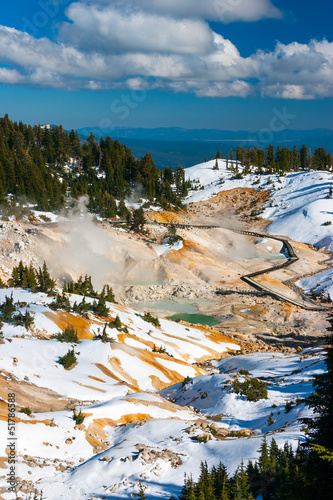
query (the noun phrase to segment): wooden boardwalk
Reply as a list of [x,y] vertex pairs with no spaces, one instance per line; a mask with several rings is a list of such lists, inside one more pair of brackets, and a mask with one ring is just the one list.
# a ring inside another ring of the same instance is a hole
[[[214,229],[218,228],[230,230],[235,233],[246,235],[253,237],[266,238],[274,239],[284,244],[281,251],[287,254],[286,261],[281,264],[271,266],[262,270],[247,274],[241,277],[242,280],[252,287],[252,289],[241,289],[235,288],[234,290],[225,288],[218,288],[215,293],[224,295],[233,293],[237,293],[249,295],[260,296],[268,295],[274,298],[297,306],[310,311],[319,311],[332,312],[332,306],[322,306],[315,303],[308,299],[299,300],[293,299],[271,289],[252,279],[258,276],[276,271],[280,269],[286,268],[299,260],[290,242],[285,237],[266,234],[258,232],[222,227],[224,226],[212,225],[180,224],[176,223],[172,224],[177,228],[186,229]],[[150,222],[146,224],[168,227],[171,223]]]
[[[285,237],[266,234],[258,232],[225,227],[218,225],[190,224],[147,221],[145,225],[151,225],[167,227],[173,226],[180,229],[224,229],[236,233],[259,238],[268,238],[280,241],[283,245],[281,252],[287,254],[286,261],[281,264],[271,266],[262,270],[247,274],[240,277],[243,281],[252,287],[251,289],[230,288],[218,288],[216,291],[217,294],[225,295],[235,293],[247,295],[261,296],[268,295],[276,299],[293,304],[304,309],[311,311],[319,311],[332,312],[332,306],[321,306],[308,299],[296,300],[283,295],[278,292],[274,291],[258,282],[253,279],[258,276],[276,271],[280,269],[286,268],[299,260],[290,242]],[[112,225],[117,225],[126,224],[127,220],[117,220],[113,221],[107,221]],[[59,223],[49,223],[35,224],[36,226],[49,227],[55,227]],[[65,221],[60,224],[72,223],[69,221]]]

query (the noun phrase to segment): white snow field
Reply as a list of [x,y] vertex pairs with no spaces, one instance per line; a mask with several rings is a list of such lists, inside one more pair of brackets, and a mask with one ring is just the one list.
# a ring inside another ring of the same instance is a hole
[[[156,428],[155,435],[147,431],[147,440],[157,445],[159,433],[163,434],[169,429],[165,439],[172,434],[171,430],[181,422],[197,420],[197,414],[192,410],[173,404],[159,396],[157,391],[189,377],[194,377],[208,372],[195,364],[211,358],[218,359],[228,350],[239,350],[239,345],[225,338],[216,331],[204,327],[196,328],[161,319],[159,328],[144,320],[142,314],[124,306],[109,303],[109,322],[118,315],[122,324],[122,331],[107,326],[106,332],[113,340],[105,343],[93,337],[104,329],[105,321],[91,313],[86,320],[75,314],[51,310],[49,304],[53,299],[42,293],[32,293],[25,290],[11,288],[0,290],[0,303],[12,294],[18,310],[23,313],[28,310],[34,319],[33,331],[6,323],[2,326],[3,338],[0,347],[0,374],[2,382],[11,388],[11,380],[39,389],[38,397],[46,403],[51,391],[61,399],[74,402],[71,407],[81,408],[86,418],[81,428],[75,428],[72,411],[49,411],[27,415],[18,412],[17,437],[17,451],[20,456],[16,474],[22,479],[38,481],[46,499],[72,498],[90,498],[95,488],[103,490],[102,483],[88,482],[95,468],[107,471],[108,480],[101,475],[103,483],[122,479],[114,472],[116,461],[111,469],[100,459],[102,455],[96,454],[106,448],[115,446],[114,441],[126,431],[138,442],[142,435],[134,427],[135,422],[151,422]],[[74,347],[78,362],[67,371],[59,363],[59,358],[71,348],[71,344],[58,341],[50,337],[64,328],[67,324],[78,326],[81,340]],[[128,464],[124,466],[128,476],[136,479],[136,484],[142,471]],[[32,470],[31,462],[23,457],[28,455],[44,465],[41,471],[38,466]],[[6,437],[7,421],[0,420],[0,437]],[[77,477],[81,486],[74,495],[70,483]],[[0,456],[5,456],[6,439],[1,439]],[[82,296],[72,295],[68,297],[72,303],[82,301]],[[81,463],[86,465],[79,468],[76,475],[69,470]],[[58,474],[60,463],[70,469]],[[153,352],[155,348],[164,348],[166,353]],[[11,498],[12,494],[3,492],[4,498]],[[127,497],[128,489],[124,488],[123,498]],[[84,485],[80,477],[82,471],[85,478]],[[136,486],[129,485],[130,491],[135,491]],[[0,485],[6,486],[2,476]],[[128,427],[122,427],[128,423],[134,423]]]
[[[60,330],[57,323],[64,313],[51,311],[48,305],[52,299],[41,293],[34,294],[23,290],[0,290],[0,300],[12,293],[22,312],[28,308],[36,321],[34,335],[23,327],[3,325],[4,339],[0,347],[0,373],[2,380],[20,382],[41,388],[40,398],[49,389],[64,399],[69,397],[77,411],[81,409],[85,417],[84,423],[75,427],[72,410],[33,412],[30,416],[18,412],[17,437],[18,462],[17,475],[23,480],[33,482],[48,500],[80,500],[102,497],[120,499],[131,498],[137,491],[138,480],[142,479],[150,499],[167,499],[180,494],[185,473],[197,476],[201,460],[206,460],[210,466],[222,460],[232,473],[241,460],[256,459],[263,433],[273,436],[281,446],[287,440],[295,446],[305,438],[299,419],[310,412],[300,400],[312,392],[311,376],[324,371],[323,352],[317,349],[307,350],[295,355],[272,353],[245,355],[220,359],[227,349],[239,350],[239,346],[228,341],[216,332],[202,328],[192,328],[163,319],[160,328],[146,322],[132,309],[110,303],[110,317],[119,316],[128,333],[108,328],[107,333],[115,339],[111,343],[86,337],[76,345],[77,365],[66,371],[57,361],[72,345],[48,338]],[[252,402],[230,391],[230,382],[242,368],[248,370],[251,377],[259,378],[267,383],[268,399]],[[229,437],[221,439],[210,433],[209,426],[215,422],[218,427],[247,432],[243,438]],[[207,427],[211,438],[205,443],[195,439],[202,429],[190,434],[188,429],[196,421]],[[103,325],[100,319],[90,314],[87,337]],[[212,375],[194,363],[215,358],[211,365]],[[153,344],[166,347],[168,354],[152,352]],[[0,420],[0,435],[7,436],[7,421]],[[6,439],[2,439],[0,456],[5,456]],[[67,313],[65,320],[74,322],[77,315]],[[293,401],[293,408],[287,414],[285,404]],[[12,494],[3,492],[4,500],[12,500]],[[82,298],[72,295],[71,302]],[[269,414],[275,422],[269,425]],[[188,384],[181,382],[187,376]],[[5,486],[3,476],[0,485]]]

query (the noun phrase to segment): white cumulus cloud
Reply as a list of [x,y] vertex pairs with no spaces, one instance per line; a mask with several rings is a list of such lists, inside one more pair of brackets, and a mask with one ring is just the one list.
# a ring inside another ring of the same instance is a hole
[[74,3],[67,10],[67,15],[72,23],[63,23],[60,28],[60,41],[88,52],[97,51],[104,53],[125,52],[156,52],[190,54],[208,53],[213,46],[212,33],[208,25],[204,21],[189,19],[175,19],[171,17],[139,11],[127,10],[121,10],[112,5],[100,6]]
[[238,5],[243,17],[278,16],[276,10],[268,0],[245,0],[223,0],[211,0],[207,2],[188,0],[163,2],[159,0],[138,0],[134,3],[115,0],[99,0],[94,2],[80,1],[71,4],[66,11],[70,22],[61,23],[57,42],[46,38],[38,38],[16,29],[0,25],[0,77],[0,83],[30,85],[68,90],[83,89],[93,90],[126,88],[137,90],[160,89],[175,92],[191,92],[199,96],[220,97],[238,96],[245,97],[259,92],[263,96],[287,99],[311,99],[333,96],[333,42],[313,40],[306,44],[294,42],[287,44],[277,43],[275,49],[270,51],[259,50],[248,57],[243,57],[234,43],[213,31],[207,21],[217,15],[217,6]]
[[[188,18],[199,18],[216,21],[225,22],[232,22],[237,21],[252,22],[267,18],[278,18],[282,17],[281,11],[272,4],[271,0],[174,0],[127,0],[126,5],[132,8],[143,10],[147,12],[154,12],[169,16]],[[96,0],[95,4],[120,6],[120,8],[124,8],[124,2],[117,0]]]
[[18,84],[24,82],[24,78],[18,71],[6,68],[0,68],[0,83],[5,84]]
[[319,41],[313,40],[308,44],[302,44],[294,42],[287,45],[279,43],[277,43],[275,50],[271,52],[259,51],[251,57],[257,66],[257,76],[260,81],[260,85],[263,95],[288,99],[313,99],[317,97],[326,97],[333,96],[333,44],[325,40]]

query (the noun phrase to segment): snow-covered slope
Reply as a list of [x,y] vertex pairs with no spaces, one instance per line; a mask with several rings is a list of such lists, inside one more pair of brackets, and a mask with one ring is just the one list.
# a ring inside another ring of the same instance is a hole
[[[108,303],[109,318],[100,318],[91,313],[86,317],[60,310],[54,311],[49,307],[52,297],[13,288],[0,290],[0,303],[12,294],[17,313],[29,311],[35,323],[28,331],[25,327],[6,323],[2,326],[3,338],[0,342],[0,397],[3,402],[0,406],[0,435],[7,436],[7,410],[8,393],[15,393],[17,408],[17,445],[19,474],[22,479],[43,483],[41,487],[47,499],[73,498],[71,487],[72,480],[78,489],[74,498],[89,498],[95,489],[103,489],[102,484],[110,482],[113,474],[122,481],[116,474],[117,465],[111,470],[101,454],[111,446],[121,450],[114,443],[124,432],[118,433],[118,426],[126,426],[125,430],[138,442],[140,437],[134,425],[152,421],[156,427],[155,434],[150,436],[150,442],[157,446],[159,432],[167,440],[174,425],[198,419],[193,410],[172,403],[159,396],[156,391],[181,381],[186,377],[195,377],[208,372],[196,365],[208,359],[220,359],[227,350],[239,350],[239,345],[227,339],[213,329],[203,327],[195,328],[160,318],[160,327],[147,322],[140,313],[124,306]],[[59,359],[71,348],[71,344],[50,338],[71,324],[77,330],[80,342],[73,346],[78,360],[67,370],[59,363]],[[121,461],[120,469],[137,481],[142,469],[131,469],[124,459],[123,452],[113,450]],[[117,316],[123,325],[117,329],[107,326],[105,332],[111,340],[104,342],[94,337]],[[81,410],[85,418],[83,423],[75,427],[72,409]],[[102,480],[93,483],[89,482],[96,467]],[[0,458],[5,459],[6,438],[1,440]],[[72,295],[68,297],[72,304],[81,302],[83,297]],[[21,407],[30,407],[31,415],[18,412]],[[109,479],[101,474],[100,463]],[[73,466],[78,467],[77,472],[69,473]],[[178,460],[176,453],[171,460]],[[58,477],[53,478],[55,472],[59,472]],[[12,497],[3,493],[5,499]],[[169,434],[164,434],[169,427]],[[163,352],[155,352],[161,348]]]
[[[249,174],[240,179],[233,179],[234,174],[227,168],[225,160],[218,160],[219,170],[215,170],[215,159],[186,169],[186,178],[197,182],[204,188],[197,191],[191,191],[185,203],[202,201],[210,198],[219,192],[240,187],[245,188],[267,189],[271,191],[271,198],[261,217],[274,221],[268,228],[269,233],[289,236],[295,241],[312,244],[321,247],[325,247],[333,251],[333,199],[328,198],[330,188],[333,184],[333,175],[329,172],[315,171],[291,173],[284,176],[270,175],[261,175]],[[239,166],[239,171],[243,170]]]
[[332,301],[333,297],[333,273],[331,268],[327,270],[322,272],[308,278],[296,282],[296,284],[302,288],[308,293],[314,292],[319,295],[322,294],[328,298],[328,294]]
[[306,172],[289,174],[281,179],[281,184],[280,189],[271,193],[271,201],[272,207],[267,207],[263,214],[264,218],[275,221],[268,227],[268,231],[273,234],[287,235],[295,241],[312,244],[319,247],[324,247],[333,250],[333,199],[327,198],[330,186],[333,185],[333,177],[330,172]]
[[220,191],[223,191],[236,188],[251,188],[256,180],[260,180],[256,187],[267,185],[267,177],[251,175],[245,176],[241,179],[233,179],[234,174],[230,169],[231,166],[235,166],[235,162],[228,162],[228,169],[225,160],[219,159],[218,162],[219,170],[214,169],[216,161],[212,160],[190,167],[185,170],[185,174],[186,180],[192,180],[199,190],[190,191],[189,196],[186,198],[185,203],[198,202],[209,199]]
[[[184,389],[178,384],[159,393],[165,397],[172,397],[172,400],[181,405],[193,405],[208,416],[225,415],[221,420],[225,427],[232,426],[233,430],[251,429],[258,433],[281,429],[294,423],[304,410],[304,405],[295,406],[291,413],[285,414],[284,407],[287,401],[295,401],[297,397],[302,398],[311,391],[312,386],[311,379],[314,375],[323,372],[324,366],[320,357],[306,356],[286,356],[279,353],[259,353],[249,355],[230,358],[214,363],[220,370],[219,374],[201,376],[188,383]],[[243,375],[239,376],[239,370],[249,371],[249,377],[266,381],[268,392],[268,399],[262,399],[257,402],[247,401],[245,396],[240,396],[231,391],[232,382],[238,377],[241,381],[246,379]],[[274,421],[270,426],[267,422],[267,418],[270,413]]]
[[[139,478],[147,488],[148,498],[165,499],[179,495],[183,484],[184,473],[198,476],[200,462],[206,460],[210,467],[222,460],[232,473],[241,460],[257,459],[263,432],[268,433],[268,442],[273,436],[281,447],[287,439],[295,449],[299,441],[305,440],[299,419],[311,413],[300,400],[312,391],[311,376],[324,371],[323,354],[320,350],[308,350],[298,355],[266,354],[255,354],[225,359],[214,363],[217,373],[195,377],[185,385],[179,383],[158,393],[144,392],[118,396],[103,402],[81,406],[82,411],[86,417],[83,424],[75,427],[71,411],[59,411],[36,413],[29,417],[21,414],[18,426],[18,444],[20,455],[18,466],[20,477],[34,482],[48,500],[71,500],[76,497],[81,500],[104,496],[108,498],[122,499],[131,498],[137,491]],[[268,399],[255,402],[246,401],[246,397],[230,392],[230,381],[237,377],[241,369],[248,370],[252,377],[257,377],[268,384]],[[229,431],[238,432],[240,437],[229,437],[224,434]],[[3,434],[7,423],[0,421],[0,430]],[[286,411],[286,402],[291,402],[291,410]],[[207,442],[200,441],[200,436],[208,436]],[[268,419],[271,414],[274,423],[269,425]],[[3,496],[6,500],[12,498],[4,492]],[[68,376],[70,372],[65,372],[64,377]]]

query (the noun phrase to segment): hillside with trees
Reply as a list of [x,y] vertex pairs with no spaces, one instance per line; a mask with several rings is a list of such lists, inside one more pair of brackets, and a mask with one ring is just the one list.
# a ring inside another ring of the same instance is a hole
[[[62,126],[32,126],[14,122],[5,115],[0,121],[0,204],[15,206],[17,202],[23,200],[34,205],[40,210],[59,210],[69,198],[74,199],[84,195],[89,196],[89,210],[103,217],[128,216],[128,211],[123,200],[129,199],[135,194],[138,199],[148,200],[147,205],[154,202],[166,209],[171,205],[180,207],[192,183],[185,180],[185,170],[180,166],[175,169],[167,167],[162,171],[157,168],[149,151],[140,159],[135,158],[130,148],[107,136],[97,141],[93,133],[82,143],[77,131],[66,132]],[[298,150],[296,146],[290,149],[286,147],[281,148],[270,145],[264,150],[253,147],[244,148],[239,145],[235,151],[231,150],[226,157],[227,166],[238,176],[253,172],[261,174],[284,173],[307,169],[328,170],[332,167],[332,156],[321,146],[313,152],[304,145]],[[242,167],[242,173],[238,173],[238,167]],[[215,157],[221,158],[219,151]]]
[[[174,171],[168,167],[162,172],[158,169],[149,153],[139,160],[134,157],[131,150],[117,140],[113,140],[109,137],[101,138],[98,143],[92,133],[83,144],[75,131],[66,132],[62,126],[33,126],[12,122],[7,115],[0,119],[0,203],[7,204],[12,198],[16,201],[23,198],[36,206],[41,210],[51,210],[60,209],[63,205],[67,193],[73,198],[88,194],[90,202],[89,209],[104,217],[111,217],[117,215],[126,216],[127,212],[123,200],[138,192],[138,196],[165,206],[169,204],[180,205],[182,198],[188,193],[183,168],[179,167]],[[116,199],[120,202],[117,207]]]

